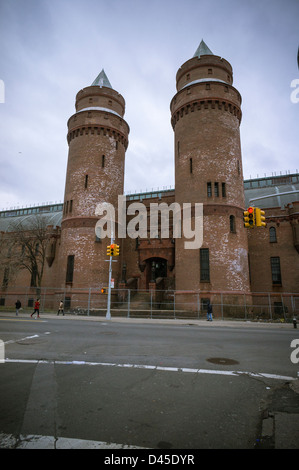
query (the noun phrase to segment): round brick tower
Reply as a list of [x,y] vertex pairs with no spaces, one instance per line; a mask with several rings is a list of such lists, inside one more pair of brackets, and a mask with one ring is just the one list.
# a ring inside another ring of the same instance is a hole
[[[108,263],[103,261],[107,259],[106,248],[111,241],[107,238],[101,239],[96,236],[95,229],[96,222],[100,218],[95,215],[95,210],[98,204],[105,202],[112,204],[117,210],[118,195],[123,195],[124,181],[125,153],[128,143],[129,126],[123,118],[125,110],[125,100],[118,92],[113,89],[103,69],[91,86],[85,88],[79,91],[76,97],[76,112],[68,121],[68,133],[67,137],[69,148],[65,190],[60,253],[61,259],[61,285],[76,287],[98,287],[108,282]],[[117,271],[119,263],[115,263],[113,274],[117,281],[118,275]]]
[[213,54],[202,40],[193,58],[184,63],[177,72],[176,80],[177,92],[171,102],[172,125],[175,137],[175,199],[183,208],[183,203],[203,203],[203,243],[200,249],[185,249],[186,238],[175,239],[176,249],[175,262],[177,290],[215,291],[233,291],[248,293],[250,289],[249,280],[247,234],[243,226],[244,195],[240,138],[239,127],[241,119],[241,95],[233,86],[233,74],[231,65],[224,59]]

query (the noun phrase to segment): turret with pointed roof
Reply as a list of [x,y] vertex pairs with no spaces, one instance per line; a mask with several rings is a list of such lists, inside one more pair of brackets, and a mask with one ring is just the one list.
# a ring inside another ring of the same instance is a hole
[[[203,204],[203,220],[199,224],[203,229],[203,238],[196,248],[200,248],[194,257],[195,250],[189,249],[187,238],[176,239],[175,248],[176,290],[181,292],[194,291],[235,291],[250,292],[248,265],[248,249],[246,232],[243,228],[243,215],[242,208],[245,204],[242,174],[242,164],[239,125],[241,118],[241,95],[232,85],[232,68],[228,61],[213,53],[202,40],[194,56],[184,63],[177,72],[177,92],[171,102],[172,125],[174,130],[175,144],[175,202],[181,206],[187,202],[193,204]],[[191,213],[190,226],[196,227],[196,216]],[[238,270],[232,270],[231,266],[238,266]]]
[[[103,69],[90,86],[85,87],[78,92],[76,98],[76,112],[68,120],[68,138],[69,150],[64,201],[64,209],[62,222],[61,251],[63,258],[64,271],[61,269],[61,285],[65,285],[65,278],[73,287],[80,287],[83,283],[88,286],[105,285],[106,279],[106,243],[100,243],[102,234],[101,230],[94,232],[98,219],[96,209],[100,203],[108,203],[116,208],[118,204],[118,196],[123,194],[124,183],[125,154],[128,144],[129,127],[124,119],[125,107],[125,101],[122,95],[113,89]],[[69,262],[75,267],[74,278],[70,279],[65,270],[69,268]],[[113,273],[116,285],[120,277],[120,266],[115,266]]]

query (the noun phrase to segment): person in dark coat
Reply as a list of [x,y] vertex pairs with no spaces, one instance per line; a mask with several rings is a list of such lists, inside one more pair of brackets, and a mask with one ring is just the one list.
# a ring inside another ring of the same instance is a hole
[[21,304],[20,300],[17,300],[15,304],[16,310],[16,316],[18,316],[19,310],[21,308]]

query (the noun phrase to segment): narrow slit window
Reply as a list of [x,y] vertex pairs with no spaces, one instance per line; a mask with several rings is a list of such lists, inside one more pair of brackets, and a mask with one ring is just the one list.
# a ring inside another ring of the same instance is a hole
[[209,182],[207,184],[207,196],[208,198],[212,197],[212,184],[213,183]]
[[102,155],[102,168],[106,167],[105,166],[105,155]]
[[66,279],[66,283],[70,283],[73,282],[74,263],[74,255],[69,255],[67,259],[67,264]]
[[192,175],[193,169],[193,162],[191,157],[190,159],[190,163],[189,161],[190,167],[190,172]]
[[209,282],[210,280],[210,275],[209,256],[209,249],[207,248],[201,248],[200,251],[200,281],[204,281]]
[[214,184],[214,193],[215,197],[219,197],[219,184],[220,183],[216,182]]
[[235,216],[234,215],[230,215],[229,221],[230,223],[230,233],[236,233],[236,232]]
[[85,175],[85,189],[87,189],[88,185],[88,175]]

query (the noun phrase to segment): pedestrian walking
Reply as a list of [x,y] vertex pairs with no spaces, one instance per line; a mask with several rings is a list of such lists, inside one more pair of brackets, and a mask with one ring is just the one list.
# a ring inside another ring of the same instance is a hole
[[36,313],[37,313],[37,317],[40,318],[39,316],[40,300],[41,299],[37,299],[34,306],[34,310],[32,314],[31,313],[31,317]]
[[64,310],[63,301],[60,301],[59,307],[57,315],[59,316],[59,313],[62,313],[64,317]]
[[211,303],[209,301],[207,308],[207,321],[213,321],[212,318],[212,313],[213,311]]
[[21,307],[21,303],[20,300],[17,300],[15,304],[16,310],[16,316],[18,316],[19,311]]

